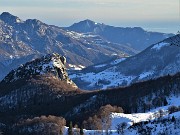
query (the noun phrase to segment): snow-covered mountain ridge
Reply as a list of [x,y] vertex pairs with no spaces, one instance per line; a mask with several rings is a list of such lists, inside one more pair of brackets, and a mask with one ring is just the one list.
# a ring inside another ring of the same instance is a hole
[[[106,63],[105,63],[101,65],[94,66],[94,68],[90,68],[87,70],[85,69],[80,72],[75,73],[71,73],[70,76],[80,88],[85,89],[104,89],[112,87],[125,86],[129,85],[133,83],[147,80],[156,78],[170,74],[171,75],[175,74],[180,71],[180,49],[178,46],[172,45],[179,41],[180,41],[180,35],[176,35],[176,36],[169,38],[166,39],[156,44],[152,45],[140,53],[134,56],[127,58],[124,60],[116,64],[107,66]],[[83,82],[87,85],[81,85],[83,80]],[[81,80],[80,82],[79,84],[79,80]]]

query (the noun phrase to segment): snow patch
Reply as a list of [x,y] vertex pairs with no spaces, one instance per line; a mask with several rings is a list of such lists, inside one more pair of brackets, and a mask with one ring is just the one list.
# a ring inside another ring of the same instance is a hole
[[21,21],[18,17],[16,20],[16,23],[22,23],[22,19]]
[[95,68],[99,68],[104,67],[108,64],[102,64],[100,65],[94,66]]
[[11,54],[10,57],[10,59],[13,59],[14,58]]
[[150,117],[153,117],[153,112],[149,112],[147,113],[136,113],[132,114],[116,113],[112,113],[111,116],[112,120],[112,124],[111,129],[116,129],[116,127],[119,123],[123,123],[123,122],[127,123],[128,127],[132,125],[134,124],[132,123],[136,123],[144,121],[148,121]]
[[139,79],[141,79],[145,78],[154,74],[154,71],[147,71],[149,72],[145,72],[139,75]]
[[170,45],[167,43],[162,42],[160,43],[159,43],[153,46],[151,49],[154,49],[158,51],[159,50],[163,47]]
[[85,66],[81,65],[77,65],[69,64],[70,69],[73,70],[81,70],[85,68]]
[[115,65],[125,60],[127,58],[121,58],[119,59],[118,59],[110,63],[111,65]]

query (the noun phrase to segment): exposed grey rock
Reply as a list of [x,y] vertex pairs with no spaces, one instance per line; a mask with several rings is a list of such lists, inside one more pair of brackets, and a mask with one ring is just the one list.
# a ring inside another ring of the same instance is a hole
[[78,88],[77,87],[68,76],[65,65],[66,64],[65,57],[60,55],[56,53],[52,53],[54,54],[50,54],[43,57],[39,58],[20,66],[20,67],[16,69],[11,71],[2,81],[2,82],[8,83],[13,82],[19,79],[25,79],[30,77],[36,75],[50,74],[57,78],[66,82],[74,87]]

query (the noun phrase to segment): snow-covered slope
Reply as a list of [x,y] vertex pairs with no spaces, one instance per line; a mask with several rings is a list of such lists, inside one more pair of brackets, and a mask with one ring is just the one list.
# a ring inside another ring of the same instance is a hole
[[[157,135],[161,134],[166,133],[166,135],[179,135],[180,133],[180,110],[176,112],[170,113],[168,109],[169,108],[173,106],[180,106],[179,97],[180,96],[173,96],[169,97],[167,102],[170,103],[166,106],[159,107],[150,111],[143,113],[123,114],[125,113],[113,113],[110,115],[111,119],[111,126],[109,130],[88,130],[84,129],[84,133],[87,135],[95,134],[100,135],[105,135],[108,133],[114,135],[122,134],[125,135],[139,135],[143,134],[150,135]],[[117,125],[122,123],[126,123],[126,125],[122,132],[120,132],[118,133],[117,129]],[[64,131],[64,135],[66,135],[68,131],[68,127],[65,127]],[[175,117],[175,121],[172,120],[172,117]],[[75,129],[74,127],[74,131],[77,131],[76,127]]]
[[[138,125],[140,126],[134,126],[128,127],[127,125],[126,129],[123,130],[123,133],[118,133],[117,129],[114,129],[108,130],[108,133],[112,135],[117,135],[121,134],[126,135],[143,135],[141,134],[150,135],[157,135],[161,134],[172,135],[179,135],[180,133],[180,112],[178,112],[162,117],[161,118],[149,121],[149,116],[151,116],[152,115],[145,114],[141,114],[125,115],[120,115],[119,113],[120,120],[116,122],[120,122],[118,124],[122,122],[126,122],[131,121],[128,123],[132,123],[133,117],[137,117],[138,118],[134,118],[139,120],[139,124],[140,123],[143,123]],[[88,130],[84,129],[84,133],[87,135],[95,134],[100,135],[105,135],[107,134],[107,130]],[[176,121],[177,122],[172,122],[172,117],[175,117]],[[64,135],[66,135],[67,131],[68,128],[66,127]],[[113,115],[115,115],[114,113]],[[117,113],[116,115],[118,115]],[[142,119],[142,122],[141,121]],[[150,122],[147,122],[148,121]],[[147,124],[144,124],[145,123]]]
[[[111,118],[112,116],[112,125],[111,129],[115,130],[118,128],[116,128],[119,123],[123,123],[123,122],[127,123],[127,126],[125,130],[124,131],[124,135],[128,135],[141,134],[143,129],[145,130],[142,132],[146,132],[147,135],[150,129],[151,134],[157,135],[161,133],[161,134],[165,133],[168,135],[179,135],[180,133],[180,109],[178,112],[170,113],[168,109],[169,108],[172,106],[180,106],[180,102],[179,96],[171,96],[168,100],[168,105],[157,108],[145,113],[124,114],[122,113],[112,113]],[[176,120],[176,122],[172,122],[172,117],[174,116]],[[135,123],[140,123],[139,125]]]
[[[180,101],[179,97],[175,96],[170,96],[172,97],[168,98],[167,103],[168,101],[168,105],[166,106],[159,107],[155,109],[153,109],[150,111],[143,113],[123,114],[125,113],[112,113],[111,116],[112,120],[112,124],[111,129],[116,129],[117,124],[121,123],[126,122],[128,126],[126,127],[129,127],[136,123],[148,121],[155,120],[160,117],[159,109],[160,110],[162,110],[163,116],[165,118],[169,115],[175,115],[173,114],[169,114],[168,108],[172,106],[178,106],[176,107],[180,106],[180,102],[178,101]],[[180,115],[180,112],[178,112],[179,113]]]
[[[180,47],[178,47],[171,44],[179,44],[180,42],[180,35],[176,35],[176,36],[163,40],[163,41],[153,45],[147,48],[147,49],[140,53],[134,56],[125,59],[125,60],[122,61],[116,60],[120,62],[119,63],[113,62],[111,62],[115,64],[108,66],[107,67],[105,63],[101,65],[96,65],[95,68],[89,68],[87,71],[86,69],[80,72],[71,74],[70,76],[76,83],[80,88],[85,89],[105,89],[109,87],[127,86],[133,83],[151,79],[170,74],[174,74],[180,71]],[[85,85],[81,85],[83,80]],[[81,81],[79,84],[79,80]]]

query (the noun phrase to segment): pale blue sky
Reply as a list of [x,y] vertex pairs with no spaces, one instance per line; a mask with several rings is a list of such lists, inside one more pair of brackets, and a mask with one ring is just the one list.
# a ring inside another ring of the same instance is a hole
[[152,31],[172,32],[175,33],[180,30],[179,7],[179,0],[0,0],[0,11],[1,13],[5,11],[17,16],[24,20],[31,18],[35,18],[47,23],[56,25],[61,26],[68,26],[75,22],[77,22],[86,19],[90,19],[94,21],[111,25],[126,27],[132,27],[139,26]]

